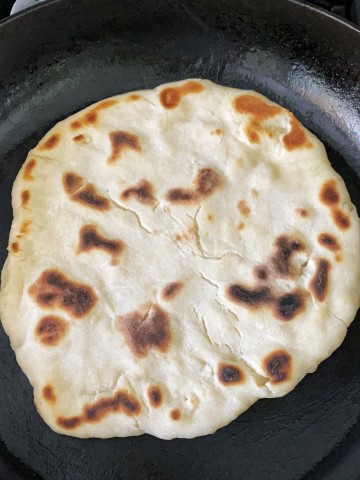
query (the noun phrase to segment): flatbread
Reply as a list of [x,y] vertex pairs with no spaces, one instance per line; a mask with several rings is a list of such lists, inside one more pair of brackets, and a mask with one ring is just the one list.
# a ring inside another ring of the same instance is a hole
[[149,434],[165,439],[206,435],[229,423],[259,399],[287,395],[307,373],[314,371],[342,342],[359,306],[359,219],[341,177],[330,166],[323,144],[299,123],[290,112],[257,93],[223,87],[205,80],[187,80],[104,100],[60,122],[31,150],[14,184],[12,197],[14,216],[9,242],[9,255],[3,270],[0,303],[1,319],[19,363],[34,388],[35,404],[40,414],[53,431],[79,437],[107,437]]

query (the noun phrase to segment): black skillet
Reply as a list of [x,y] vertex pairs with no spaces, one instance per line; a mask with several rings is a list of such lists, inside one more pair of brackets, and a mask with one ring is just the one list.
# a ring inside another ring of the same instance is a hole
[[[344,177],[354,203],[360,207],[360,31],[346,22],[297,1],[281,0],[185,0],[181,2],[165,0],[57,0],[0,23],[0,268],[5,258],[8,234],[12,218],[10,200],[11,185],[28,151],[56,121],[91,103],[108,96],[188,77],[208,78],[224,85],[256,89],[290,109],[324,141],[333,165]],[[248,480],[354,480],[360,477],[360,318],[351,327],[343,345],[293,392],[282,399],[260,401],[242,416],[214,435],[192,440],[162,441],[149,436],[125,439],[81,440],[55,434],[41,420],[34,407],[30,385],[17,365],[7,337],[0,326],[0,479],[101,480],[243,479]]]

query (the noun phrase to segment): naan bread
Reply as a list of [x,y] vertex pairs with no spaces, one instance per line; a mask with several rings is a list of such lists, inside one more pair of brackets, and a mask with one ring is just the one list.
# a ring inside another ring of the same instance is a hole
[[341,177],[331,168],[323,145],[286,110],[254,92],[231,89],[201,80],[188,80],[106,99],[58,123],[30,153],[13,186],[14,219],[9,239],[9,254],[2,273],[1,318],[20,365],[33,385],[36,407],[43,418],[56,432],[79,437],[108,437],[138,435],[145,432],[161,438],[192,437],[208,434],[229,423],[260,398],[281,396],[291,391],[306,374],[311,372],[341,344],[359,305],[359,219]]

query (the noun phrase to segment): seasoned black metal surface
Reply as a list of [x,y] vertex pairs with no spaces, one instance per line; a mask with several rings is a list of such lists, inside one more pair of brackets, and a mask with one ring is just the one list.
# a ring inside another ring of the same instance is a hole
[[[293,1],[243,0],[185,0],[181,2],[160,0],[101,0],[58,0],[0,24],[0,267],[5,259],[8,234],[12,218],[10,200],[11,185],[28,151],[56,121],[91,103],[108,96],[187,77],[209,78],[224,85],[256,89],[290,109],[325,142],[333,165],[344,177],[354,203],[360,208],[360,32],[342,21]],[[213,435],[193,440],[162,441],[149,436],[125,439],[83,440],[54,434],[38,416],[33,403],[32,390],[17,364],[8,339],[0,326],[0,479],[95,480],[247,479],[252,480],[356,480],[360,473],[360,318],[351,325],[344,344],[293,392],[282,399],[260,401],[234,422]]]

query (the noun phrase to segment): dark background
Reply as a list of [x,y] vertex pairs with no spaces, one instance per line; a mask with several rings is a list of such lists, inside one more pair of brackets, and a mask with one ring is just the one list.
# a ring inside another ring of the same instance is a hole
[[[342,16],[355,23],[360,24],[360,0],[309,0],[309,3],[319,6],[328,10],[334,13]],[[2,19],[9,15],[12,7],[15,2],[14,0],[0,0],[0,19]],[[271,1],[277,1],[275,0],[268,0]]]
[[[355,23],[360,24],[360,0],[307,0],[313,4],[319,6],[332,12],[333,13],[340,15]],[[10,14],[10,10],[15,2],[15,0],[0,0],[0,20],[4,18]],[[277,1],[275,0],[268,0],[271,1]]]

